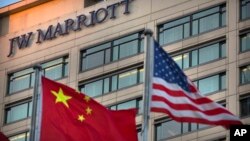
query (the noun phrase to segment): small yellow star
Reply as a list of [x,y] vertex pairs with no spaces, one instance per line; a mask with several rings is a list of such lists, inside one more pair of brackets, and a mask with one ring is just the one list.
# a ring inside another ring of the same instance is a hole
[[78,115],[78,120],[81,122],[83,122],[85,119],[83,115]]
[[60,88],[58,92],[52,91],[51,92],[55,97],[56,95],[56,102],[54,103],[62,102],[68,109],[69,107],[69,106],[67,102],[68,100],[72,98],[72,97],[65,95],[62,89]]
[[86,95],[85,95],[84,99],[87,103],[88,102],[90,101],[90,97]]
[[87,115],[91,115],[92,113],[92,109],[89,107],[86,108],[86,113]]

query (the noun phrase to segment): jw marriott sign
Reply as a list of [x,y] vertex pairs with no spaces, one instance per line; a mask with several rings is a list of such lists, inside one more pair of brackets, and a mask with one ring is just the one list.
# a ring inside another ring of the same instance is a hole
[[129,9],[129,5],[132,0],[124,0],[110,5],[105,8],[101,8],[90,12],[89,13],[88,15],[83,14],[76,16],[75,20],[70,18],[65,20],[64,23],[58,23],[55,25],[49,25],[47,29],[46,30],[38,29],[37,28],[36,34],[34,32],[30,32],[13,38],[9,39],[10,43],[10,50],[8,56],[9,57],[11,57],[15,55],[15,48],[17,48],[21,49],[26,48],[30,45],[32,41],[30,39],[34,37],[31,37],[37,35],[36,36],[35,40],[37,44],[39,44],[47,40],[51,40],[56,38],[60,36],[66,35],[70,33],[70,31],[78,31],[82,30],[83,27],[88,27],[93,26],[97,24],[99,24],[107,20],[108,19],[115,19],[116,17],[116,10],[119,6],[124,8],[124,10],[123,14],[128,14],[130,13]]

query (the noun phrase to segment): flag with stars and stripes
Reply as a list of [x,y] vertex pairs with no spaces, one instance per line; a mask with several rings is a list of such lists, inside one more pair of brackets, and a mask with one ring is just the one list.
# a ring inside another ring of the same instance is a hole
[[151,111],[156,112],[160,112],[168,114],[172,119],[181,122],[190,122],[207,124],[212,125],[220,125],[226,127],[235,124],[242,124],[239,118],[234,115],[222,106],[215,102],[201,95],[199,91],[196,87],[173,60],[159,45],[156,41],[154,44],[154,61],[152,85],[153,85],[152,90]]

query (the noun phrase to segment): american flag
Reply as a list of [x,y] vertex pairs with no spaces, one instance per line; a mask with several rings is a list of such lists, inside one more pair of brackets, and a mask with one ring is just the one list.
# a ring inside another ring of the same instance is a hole
[[214,125],[221,125],[225,127],[235,124],[242,124],[239,118],[234,115],[222,106],[219,104],[201,95],[199,91],[196,87],[173,60],[159,45],[156,41],[154,44],[154,61],[153,82],[151,106],[151,111],[155,112],[159,112],[168,114],[173,120],[180,122],[190,122],[207,124]]

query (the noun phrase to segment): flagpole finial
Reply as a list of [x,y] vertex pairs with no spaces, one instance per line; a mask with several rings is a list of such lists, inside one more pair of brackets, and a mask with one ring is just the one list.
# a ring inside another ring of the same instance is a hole
[[42,68],[40,64],[35,64],[33,67],[34,70],[38,69],[39,71],[43,69]]
[[152,36],[153,33],[152,30],[148,29],[145,29],[143,33],[144,33],[145,36],[148,35]]

